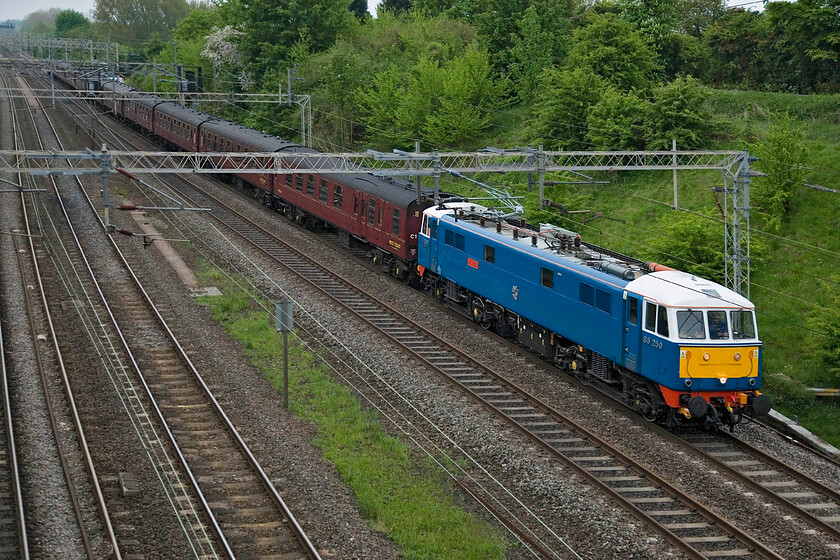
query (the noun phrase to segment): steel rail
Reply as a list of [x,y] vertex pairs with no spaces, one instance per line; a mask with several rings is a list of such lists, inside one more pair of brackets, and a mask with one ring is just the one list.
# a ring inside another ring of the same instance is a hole
[[[30,556],[26,526],[24,506],[16,444],[14,434],[14,426],[10,396],[8,373],[6,365],[6,352],[2,329],[0,324],[0,374],[2,378],[0,382],[4,407],[4,423],[6,427],[6,437],[9,455],[8,466],[10,472],[19,543],[21,560],[28,560]],[[9,98],[10,116],[12,128],[11,135],[16,148],[18,144],[18,127],[17,118],[13,108],[13,102]],[[6,83],[6,76],[0,72],[0,78]],[[21,174],[18,178],[19,184],[22,179]]]
[[[121,560],[122,556],[110,518],[104,496],[98,481],[98,477],[77,408],[55,329],[52,320],[39,266],[35,254],[35,246],[24,204],[24,214],[27,228],[26,232],[39,292],[41,297],[41,303],[50,335],[50,339],[56,358],[56,363],[62,382],[82,455],[101,521],[105,530],[106,540],[110,543],[115,560]],[[82,537],[90,556],[94,556],[87,530],[64,457],[60,452],[65,475],[74,506]],[[27,103],[28,110],[39,144],[43,147],[43,140],[31,109]],[[48,114],[43,114],[57,142],[62,143]],[[52,409],[46,379],[42,377],[48,409]],[[58,431],[53,420],[53,431],[59,451],[61,446],[58,438]],[[44,370],[40,363],[40,354],[36,351],[36,358],[39,363],[39,369]],[[55,180],[51,178],[56,194],[58,190]],[[25,195],[21,194],[22,204]],[[25,292],[27,299],[29,294]]]

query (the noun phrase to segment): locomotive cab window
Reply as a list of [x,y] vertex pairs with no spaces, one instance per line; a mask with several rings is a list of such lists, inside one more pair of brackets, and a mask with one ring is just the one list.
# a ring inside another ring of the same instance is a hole
[[727,317],[726,311],[708,311],[709,331],[709,337],[712,339],[728,339],[729,335]]
[[495,248],[492,246],[484,245],[484,260],[491,264],[495,262]]
[[680,339],[705,339],[705,328],[704,315],[702,311],[684,310],[677,310],[677,326]]
[[748,310],[733,310],[731,313],[731,321],[733,338],[738,339],[752,339],[756,338],[756,333],[753,312]]
[[539,270],[541,271],[541,282],[542,286],[553,289],[553,279],[554,275],[552,270],[543,267]]
[[669,328],[667,312],[667,308],[663,306],[658,306],[657,321],[657,333],[664,337],[669,337]]
[[645,323],[644,328],[649,331],[655,332],[656,328],[656,318],[657,304],[650,302],[645,302]]

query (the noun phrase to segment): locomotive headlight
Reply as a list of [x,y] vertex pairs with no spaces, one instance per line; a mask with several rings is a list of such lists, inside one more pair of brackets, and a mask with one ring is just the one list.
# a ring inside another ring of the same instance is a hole
[[734,359],[735,361],[739,361],[741,358],[741,354],[739,353],[735,353],[734,355]]
[[722,377],[718,380],[722,383],[720,384],[725,384],[727,380],[727,378],[726,377]]
[[710,355],[707,351],[707,353],[704,353],[703,357],[704,361],[709,361],[710,359]]

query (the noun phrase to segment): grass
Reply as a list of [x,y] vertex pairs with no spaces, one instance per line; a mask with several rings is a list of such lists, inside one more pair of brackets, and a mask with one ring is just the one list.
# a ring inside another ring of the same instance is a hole
[[[313,442],[336,468],[342,479],[353,491],[360,510],[374,528],[383,532],[397,544],[407,559],[488,559],[504,557],[505,543],[492,527],[459,507],[452,496],[458,494],[454,484],[431,460],[417,458],[405,444],[385,432],[376,412],[362,408],[348,388],[334,381],[321,361],[290,336],[289,361],[289,399],[291,412],[316,426],[317,436]],[[204,268],[200,273],[203,282],[219,286],[223,293],[222,297],[202,298],[201,302],[211,307],[214,319],[244,345],[246,355],[254,365],[260,368],[278,391],[282,389],[282,339],[274,330],[273,318],[257,306],[247,293],[228,283],[210,270]]]

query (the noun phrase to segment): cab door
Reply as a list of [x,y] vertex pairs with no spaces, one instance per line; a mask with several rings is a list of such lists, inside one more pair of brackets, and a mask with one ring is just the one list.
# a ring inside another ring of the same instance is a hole
[[641,300],[634,295],[624,291],[624,303],[623,348],[624,366],[628,369],[634,372],[640,371],[641,343]]
[[429,241],[430,267],[435,273],[440,274],[440,268],[438,262],[438,245],[437,240],[439,219],[430,216],[429,225]]

